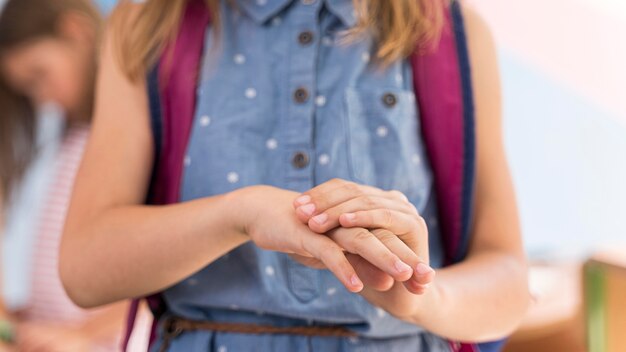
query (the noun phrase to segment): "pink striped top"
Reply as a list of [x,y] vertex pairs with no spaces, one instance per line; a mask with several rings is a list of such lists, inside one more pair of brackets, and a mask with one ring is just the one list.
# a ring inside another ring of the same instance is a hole
[[59,249],[62,232],[75,178],[89,133],[89,128],[85,126],[76,126],[68,130],[60,146],[56,160],[55,169],[52,174],[54,178],[51,183],[39,219],[37,238],[34,250],[34,256],[32,282],[32,289],[28,305],[24,313],[25,318],[30,321],[51,322],[69,324],[79,324],[89,317],[90,313],[74,305],[66,294],[62,286],[58,272]]

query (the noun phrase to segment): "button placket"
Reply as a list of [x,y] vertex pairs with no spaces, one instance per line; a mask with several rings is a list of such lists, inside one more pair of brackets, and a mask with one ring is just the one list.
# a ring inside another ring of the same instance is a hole
[[[282,91],[281,98],[286,105],[285,114],[283,118],[283,131],[284,135],[280,138],[285,166],[285,186],[290,189],[302,192],[314,187],[314,168],[316,155],[314,149],[314,125],[316,78],[316,70],[320,35],[318,16],[322,1],[310,1],[304,2],[296,2],[291,10],[289,20],[284,20],[284,24],[289,23],[290,38],[286,71],[287,83]],[[320,292],[318,270],[312,269],[299,264],[289,258],[285,258],[290,291],[300,302],[307,302],[319,296]]]
[[290,15],[289,26],[289,31],[291,31],[287,72],[288,82],[287,88],[288,97],[286,113],[284,119],[285,127],[281,142],[284,148],[284,161],[287,165],[285,176],[286,186],[292,189],[302,191],[308,190],[313,186],[314,178],[311,158],[316,157],[313,150],[314,124],[314,100],[317,50],[319,50],[317,42],[320,37],[319,32],[318,15],[321,2],[313,1],[307,4],[297,2]]

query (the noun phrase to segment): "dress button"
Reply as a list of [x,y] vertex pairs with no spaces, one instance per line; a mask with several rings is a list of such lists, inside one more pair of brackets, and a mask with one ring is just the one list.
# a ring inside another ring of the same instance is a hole
[[308,100],[309,94],[307,90],[306,89],[301,87],[301,88],[296,89],[294,93],[294,100],[298,103],[304,103]]
[[298,152],[296,153],[295,153],[292,159],[292,164],[295,168],[300,169],[302,169],[306,167],[309,163],[309,155],[304,152]]
[[312,32],[310,31],[302,31],[298,36],[298,40],[301,45],[308,45],[312,43],[313,41],[314,36]]
[[383,96],[382,100],[385,106],[390,107],[390,108],[396,105],[397,101],[397,96],[391,93],[387,93]]

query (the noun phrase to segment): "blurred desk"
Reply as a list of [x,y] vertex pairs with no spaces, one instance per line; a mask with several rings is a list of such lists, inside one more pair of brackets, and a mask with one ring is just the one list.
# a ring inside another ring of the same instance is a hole
[[529,276],[529,283],[532,299],[529,310],[520,327],[509,340],[504,351],[509,352],[558,352],[562,351],[573,352],[585,352],[586,350],[582,287],[582,264],[574,262],[549,264],[539,263],[531,265]]

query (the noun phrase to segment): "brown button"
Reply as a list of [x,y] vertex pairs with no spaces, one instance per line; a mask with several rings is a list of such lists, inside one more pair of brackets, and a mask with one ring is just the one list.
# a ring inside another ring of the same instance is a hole
[[301,88],[296,89],[294,93],[294,100],[298,103],[304,103],[308,100],[309,96],[309,95],[308,91],[304,88],[300,87]]
[[309,157],[307,153],[303,152],[296,152],[293,157],[292,160],[292,164],[295,168],[300,169],[305,168],[309,163]]
[[390,108],[396,105],[397,101],[397,96],[391,93],[387,93],[383,96],[382,100],[385,106],[390,107]]
[[314,36],[312,32],[308,31],[302,31],[298,36],[298,40],[301,45],[308,45],[312,43],[313,41]]

